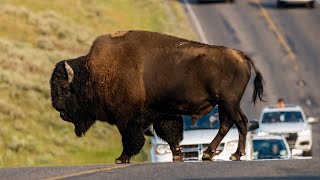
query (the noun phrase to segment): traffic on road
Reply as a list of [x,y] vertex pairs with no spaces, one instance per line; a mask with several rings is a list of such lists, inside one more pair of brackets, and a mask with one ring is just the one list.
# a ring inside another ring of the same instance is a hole
[[[319,121],[320,113],[320,84],[318,80],[320,63],[319,58],[320,41],[317,39],[320,27],[319,21],[320,17],[318,1],[253,0],[223,1],[217,2],[206,0],[181,0],[181,5],[185,8],[186,14],[190,19],[191,25],[197,33],[201,41],[207,44],[212,44],[244,50],[252,57],[264,76],[266,100],[254,106],[250,101],[253,92],[252,88],[247,88],[241,102],[242,112],[248,116],[248,132],[245,139],[246,153],[239,161],[232,161],[232,154],[236,152],[239,142],[239,133],[236,125],[232,126],[215,150],[212,161],[202,161],[204,153],[208,148],[212,140],[219,132],[220,125],[219,116],[219,106],[215,106],[211,112],[195,121],[188,115],[183,116],[183,139],[180,144],[183,155],[183,162],[172,162],[173,154],[168,143],[159,137],[151,125],[144,133],[151,138],[150,159],[151,163],[135,163],[127,164],[127,160],[121,161],[122,165],[106,164],[69,167],[44,167],[12,168],[0,169],[0,178],[9,179],[9,178],[22,179],[26,177],[33,179],[139,179],[186,179],[195,178],[240,179],[244,178],[255,179],[319,179],[320,175],[319,167],[320,153],[320,125]],[[248,83],[253,83],[253,77]],[[274,103],[279,99],[279,104]]]
[[[292,159],[304,157],[309,158],[312,154],[312,134],[311,123],[315,122],[313,117],[306,118],[304,111],[299,105],[284,105],[284,107],[269,106],[264,108],[259,119],[250,121],[248,125],[249,132],[247,136],[246,147],[246,156],[242,157],[241,160],[282,159]],[[212,139],[219,131],[219,118],[218,107],[216,106],[210,113],[201,118],[193,124],[190,117],[184,115],[184,139],[180,144],[182,147],[184,154],[184,161],[200,161],[204,151],[207,149]],[[146,134],[152,136],[150,154],[151,158],[151,162],[172,162],[172,153],[168,144],[159,137],[153,129],[152,127],[147,130]],[[234,125],[229,131],[218,147],[213,161],[221,160],[228,161],[231,154],[236,151],[239,137],[238,132]]]

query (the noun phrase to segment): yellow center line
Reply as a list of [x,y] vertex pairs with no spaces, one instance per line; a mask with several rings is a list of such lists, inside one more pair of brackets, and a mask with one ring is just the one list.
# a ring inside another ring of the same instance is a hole
[[261,4],[260,0],[255,0],[253,1],[257,4],[262,15],[266,20],[269,25],[270,28],[275,34],[280,43],[284,48],[288,54],[290,59],[293,60],[294,60],[296,56],[294,52],[291,49],[289,45],[282,34],[281,33],[278,29],[276,25],[268,13],[265,9]]
[[116,166],[107,168],[94,169],[92,170],[84,171],[76,173],[69,174],[65,175],[58,176],[45,179],[46,180],[55,180],[71,177],[78,176],[86,174],[90,174],[92,173],[104,171],[108,171],[116,169],[124,168],[129,166],[131,165],[120,165]]

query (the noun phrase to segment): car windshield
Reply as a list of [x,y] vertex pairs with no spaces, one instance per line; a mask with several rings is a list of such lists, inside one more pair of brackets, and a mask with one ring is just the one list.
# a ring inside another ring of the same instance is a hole
[[262,121],[262,123],[273,123],[292,122],[303,122],[303,118],[301,112],[297,111],[283,111],[281,112],[270,112],[264,113]]
[[272,139],[273,140],[268,139],[265,139],[261,140],[253,140],[253,159],[281,159],[288,158],[288,153],[285,145],[283,141],[282,140]]
[[183,116],[184,126],[184,130],[188,130],[203,129],[219,129],[220,126],[219,123],[218,107],[216,105],[211,112],[204,116],[200,118],[193,124],[190,116]]

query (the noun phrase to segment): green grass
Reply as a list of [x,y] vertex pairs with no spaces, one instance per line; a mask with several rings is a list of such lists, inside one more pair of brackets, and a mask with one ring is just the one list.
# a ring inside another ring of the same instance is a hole
[[[118,157],[122,149],[121,144],[121,138],[116,128],[101,122],[96,123],[83,138],[77,138],[74,134],[72,124],[62,121],[57,113],[51,106],[49,80],[55,64],[61,60],[80,56],[87,53],[93,40],[101,34],[112,33],[119,30],[138,29],[162,32],[190,39],[195,39],[181,6],[178,1],[151,0],[138,1],[122,0],[94,0],[90,1],[82,0],[72,0],[67,1],[61,0],[44,1],[34,0],[0,0],[0,121],[0,167],[47,165],[65,165],[103,163],[113,163],[114,159]],[[150,144],[148,139],[142,152],[133,159],[134,162],[148,161]]]

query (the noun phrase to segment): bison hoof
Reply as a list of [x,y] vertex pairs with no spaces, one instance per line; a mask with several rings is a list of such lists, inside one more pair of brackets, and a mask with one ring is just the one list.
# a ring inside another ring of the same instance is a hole
[[118,164],[130,163],[130,161],[128,160],[123,160],[117,159],[116,158],[115,163]]
[[241,159],[235,155],[231,155],[230,160],[235,161],[239,161]]
[[236,153],[231,155],[230,160],[235,161],[240,161],[241,156],[244,156],[246,154],[244,153],[243,153],[240,155]]
[[202,157],[202,161],[211,161],[214,156],[214,153],[210,153],[204,152]]
[[115,162],[117,164],[118,164],[130,163],[130,158],[124,158],[120,157],[116,159]]
[[183,156],[179,155],[174,155],[173,157],[173,161],[176,162],[183,162]]

